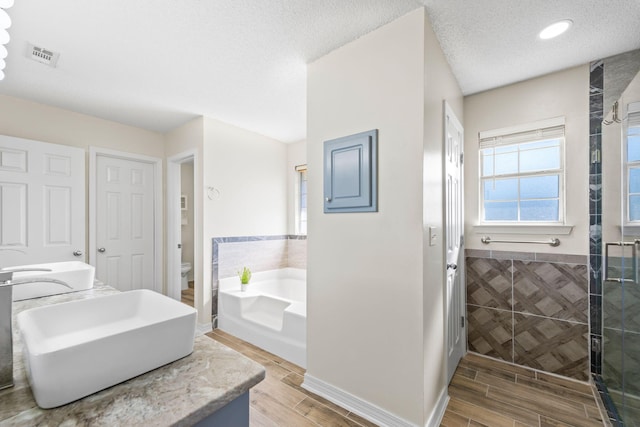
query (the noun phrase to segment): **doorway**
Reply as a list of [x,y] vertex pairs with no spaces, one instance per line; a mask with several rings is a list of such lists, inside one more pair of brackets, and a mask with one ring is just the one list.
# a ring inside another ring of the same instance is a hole
[[[200,268],[199,246],[196,241],[196,236],[200,236],[198,220],[198,210],[201,203],[198,197],[199,192],[196,178],[198,174],[197,167],[197,155],[195,150],[190,150],[168,158],[167,165],[167,295],[181,302],[184,289],[187,298],[192,300],[187,302],[198,308],[198,290],[200,286],[198,272]],[[186,269],[185,263],[190,263],[190,269],[186,274],[186,282],[187,288],[183,289],[183,273]]]
[[180,189],[181,187],[180,201],[181,215],[180,220],[181,278],[181,301],[189,305],[194,306],[194,276],[193,272],[194,258],[194,197],[194,164],[193,159],[180,163]]
[[90,182],[89,186],[90,234],[89,254],[91,262],[96,268],[96,278],[106,284],[122,291],[137,289],[148,289],[162,293],[162,238],[161,234],[162,214],[162,198],[161,159],[110,150],[99,149],[90,147]]

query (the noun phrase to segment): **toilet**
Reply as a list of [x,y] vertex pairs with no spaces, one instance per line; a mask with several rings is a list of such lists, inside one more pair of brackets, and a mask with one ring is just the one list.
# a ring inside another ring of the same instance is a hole
[[192,268],[191,263],[187,262],[183,262],[182,264],[181,262],[181,287],[183,290],[188,288],[188,275]]

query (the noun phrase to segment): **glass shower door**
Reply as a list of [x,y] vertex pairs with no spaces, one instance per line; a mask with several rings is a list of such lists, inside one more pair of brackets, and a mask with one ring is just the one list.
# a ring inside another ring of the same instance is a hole
[[620,417],[626,426],[640,426],[640,209],[640,74],[627,88],[603,126],[603,156],[607,156],[609,160],[603,159],[603,186],[608,194],[608,200],[603,200],[603,227],[604,251],[606,266],[602,297],[603,337],[603,356],[602,375]]

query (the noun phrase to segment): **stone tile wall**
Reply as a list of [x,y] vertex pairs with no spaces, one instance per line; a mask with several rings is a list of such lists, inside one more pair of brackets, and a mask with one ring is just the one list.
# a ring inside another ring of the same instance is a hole
[[589,379],[589,298],[587,256],[585,256],[473,250],[468,250],[466,261],[468,337],[469,350],[475,352],[532,368],[585,381]]
[[602,166],[601,162],[602,150],[602,121],[604,117],[603,99],[604,93],[604,62],[600,60],[590,64],[589,111],[589,145],[590,149],[589,164],[589,211],[590,225],[589,229],[590,255],[589,259],[590,301],[591,310],[590,317],[590,343],[601,343],[592,347],[590,351],[591,361],[590,369],[592,374],[602,374],[602,366],[602,251]]
[[274,236],[245,236],[212,238],[213,247],[212,254],[212,305],[213,327],[217,327],[217,319],[218,283],[220,279],[234,276],[245,266],[249,267],[252,272],[258,272],[290,267],[306,269],[306,236],[288,235],[278,235]]

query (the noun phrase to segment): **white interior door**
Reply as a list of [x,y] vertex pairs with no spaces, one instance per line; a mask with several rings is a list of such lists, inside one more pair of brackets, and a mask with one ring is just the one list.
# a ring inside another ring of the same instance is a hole
[[154,198],[155,191],[154,168],[152,163],[97,154],[96,159],[96,242],[97,248],[96,261],[96,278],[108,285],[123,291],[135,289],[155,289],[155,254],[154,229],[155,225],[154,210],[155,203]]
[[77,260],[85,261],[86,208],[85,203],[85,151],[79,148],[0,135],[0,267],[37,263]]
[[445,168],[445,198],[446,211],[445,224],[447,323],[447,365],[448,381],[451,379],[459,362],[466,350],[466,335],[464,331],[465,317],[464,260],[463,183],[463,128],[449,106],[445,102],[445,151],[446,155]]

